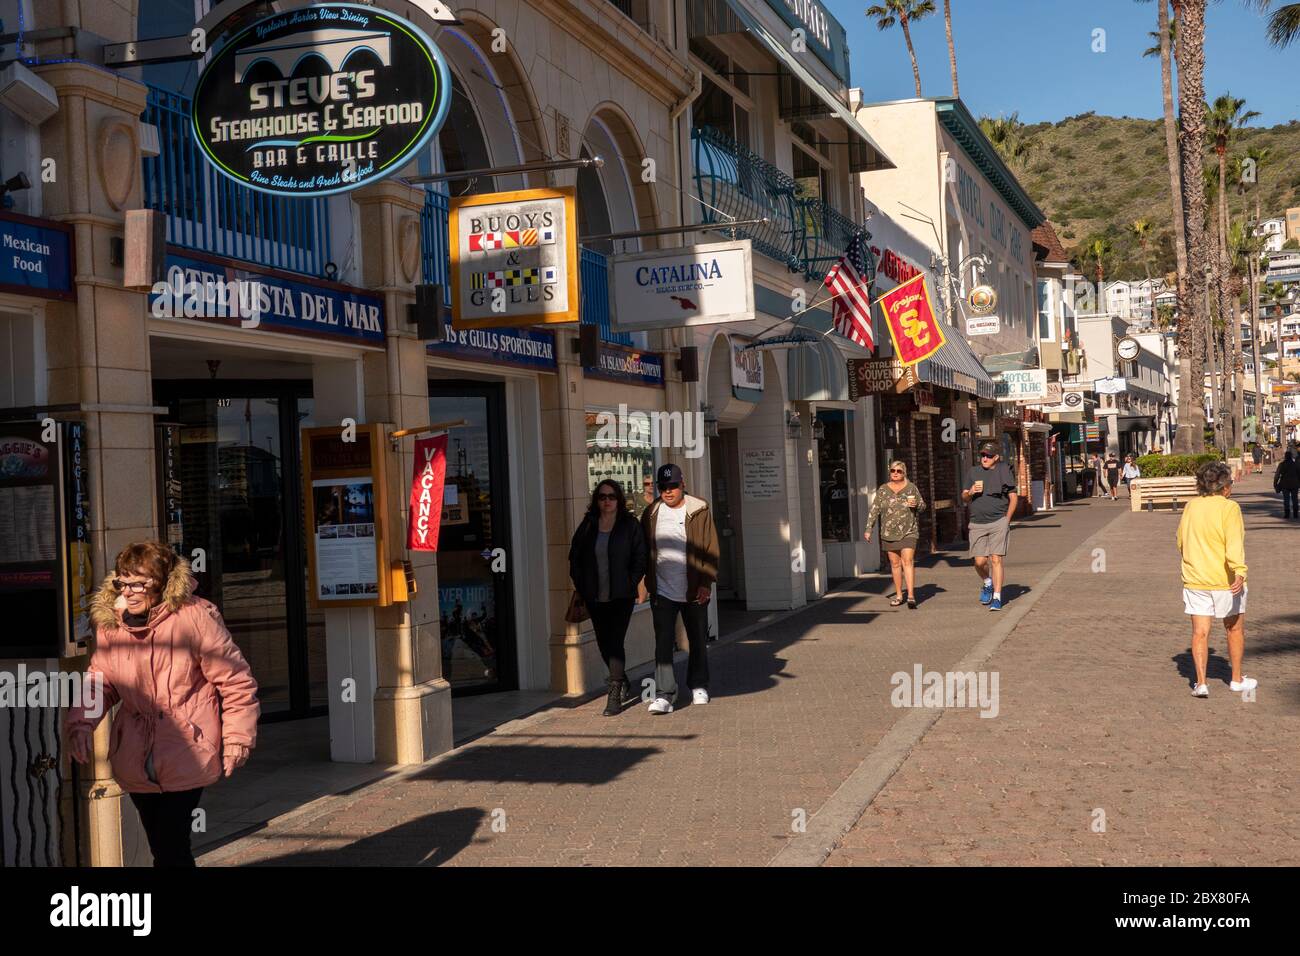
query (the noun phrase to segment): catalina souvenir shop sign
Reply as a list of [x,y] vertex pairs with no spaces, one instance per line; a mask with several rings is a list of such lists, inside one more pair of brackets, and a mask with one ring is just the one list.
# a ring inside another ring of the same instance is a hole
[[754,320],[755,316],[751,244],[749,239],[666,249],[610,258],[611,328],[618,331],[638,331]]
[[574,187],[562,187],[512,191],[453,198],[450,203],[449,234],[451,255],[452,319],[458,330],[576,322],[579,317],[577,230]]
[[413,24],[380,8],[346,3],[326,3],[263,18],[229,38],[212,57],[199,80],[193,100],[193,132],[207,160],[224,175],[251,188],[278,195],[320,196],[349,191],[391,175],[417,154],[444,123],[452,94],[449,66],[429,37]]
[[382,298],[341,284],[309,280],[272,271],[255,270],[222,259],[188,251],[169,251],[166,259],[167,281],[158,284],[149,295],[150,314],[157,318],[187,319],[239,327],[250,330],[312,336],[380,348],[385,346],[386,319]]
[[7,212],[0,212],[0,291],[58,300],[75,300],[72,278],[75,271],[71,228],[58,223]]

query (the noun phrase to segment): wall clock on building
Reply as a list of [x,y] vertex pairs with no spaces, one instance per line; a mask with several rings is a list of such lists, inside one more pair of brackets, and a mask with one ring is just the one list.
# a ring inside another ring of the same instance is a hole
[[1130,337],[1123,337],[1117,344],[1117,353],[1122,360],[1129,361],[1135,360],[1140,350],[1139,343],[1134,339]]

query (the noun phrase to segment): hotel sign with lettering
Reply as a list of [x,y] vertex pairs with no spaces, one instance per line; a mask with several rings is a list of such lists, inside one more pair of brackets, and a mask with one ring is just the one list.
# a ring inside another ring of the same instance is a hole
[[806,45],[835,75],[839,80],[847,84],[849,77],[849,68],[845,28],[828,11],[824,3],[814,0],[768,0],[769,6],[792,28],[803,30]]

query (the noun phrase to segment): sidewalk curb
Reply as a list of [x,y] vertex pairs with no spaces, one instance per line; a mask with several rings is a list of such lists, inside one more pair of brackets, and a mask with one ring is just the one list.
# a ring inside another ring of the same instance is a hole
[[[945,712],[946,708],[913,709],[896,722],[859,765],[808,821],[805,831],[792,837],[767,865],[782,867],[814,867],[822,865],[843,837],[853,828],[914,748]],[[1110,528],[1131,513],[1122,511],[1103,525],[1045,573],[1027,596],[1014,602],[1008,614],[975,644],[962,660],[953,666],[953,671],[973,671],[981,668],[1069,565],[1087,553]]]

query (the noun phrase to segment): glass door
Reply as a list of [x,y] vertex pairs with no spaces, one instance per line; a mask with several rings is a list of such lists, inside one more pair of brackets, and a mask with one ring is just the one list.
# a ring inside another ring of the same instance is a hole
[[464,420],[468,424],[450,430],[447,452],[447,467],[438,551],[438,586],[443,674],[457,694],[516,689],[518,685],[509,569],[522,557],[510,553],[508,474],[506,467],[503,387],[480,383],[429,382],[430,422]]
[[272,719],[310,715],[325,705],[324,631],[321,620],[308,620],[298,444],[299,425],[311,410],[305,387],[261,382],[155,382],[156,399],[170,409],[166,420],[175,425],[172,473],[176,495],[166,520],[172,533],[179,524],[179,550],[194,561],[198,595],[215,603],[236,643],[248,660],[257,681],[263,715]]

